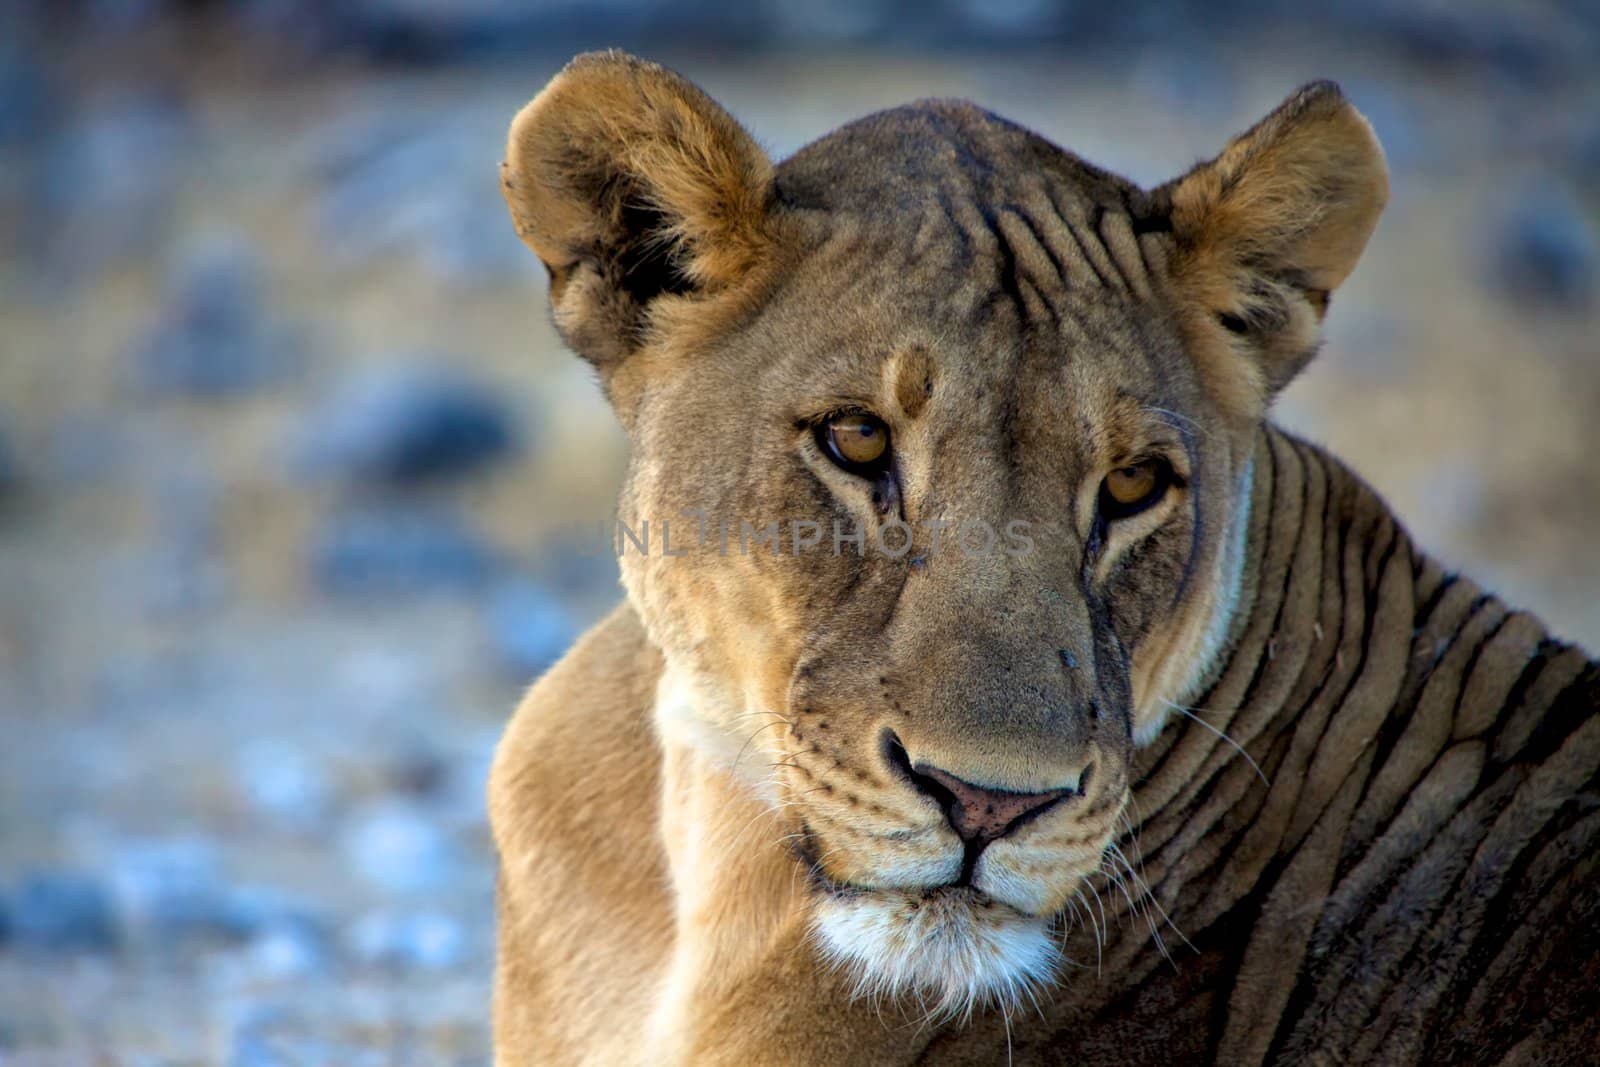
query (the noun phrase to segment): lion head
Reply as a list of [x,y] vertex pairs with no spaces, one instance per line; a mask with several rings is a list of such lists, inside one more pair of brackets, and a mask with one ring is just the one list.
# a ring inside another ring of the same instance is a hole
[[943,1011],[1014,998],[1057,966],[1051,926],[1105,861],[1129,797],[1132,755],[1219,667],[1249,594],[1241,575],[1254,439],[1269,400],[1311,357],[1329,294],[1351,270],[1386,199],[1385,165],[1369,126],[1330,83],[1307,86],[1209,162],[1148,192],[966,102],[926,101],[853,122],[775,166],[720,106],[670,71],[614,52],[578,58],[514,119],[502,183],[518,231],[548,268],[555,321],[570,346],[592,363],[631,441],[631,459],[619,513],[622,572],[631,601],[667,664],[656,715],[665,740],[721,756],[780,812],[813,887],[817,942],[869,986],[922,996]]

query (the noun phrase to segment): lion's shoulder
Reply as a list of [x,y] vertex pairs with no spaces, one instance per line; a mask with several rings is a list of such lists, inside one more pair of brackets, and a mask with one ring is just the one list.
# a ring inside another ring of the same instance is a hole
[[653,805],[658,762],[650,715],[663,664],[633,610],[625,602],[578,640],[566,655],[529,689],[510,722],[497,751],[489,786],[491,823],[503,847],[513,838],[523,846],[599,821],[610,823],[650,818],[638,806]]
[[[656,831],[660,767],[651,714],[662,663],[631,609],[625,603],[592,629],[526,693],[498,747],[488,787],[490,822],[502,862],[498,893],[503,953],[497,973],[495,1025],[501,1055],[518,1062],[620,1062],[626,1055],[607,1056],[603,1041],[581,1025],[597,1007],[623,1013],[646,997],[655,972],[651,965],[667,948],[666,860]],[[632,1036],[621,1030],[610,1038],[626,1045]]]

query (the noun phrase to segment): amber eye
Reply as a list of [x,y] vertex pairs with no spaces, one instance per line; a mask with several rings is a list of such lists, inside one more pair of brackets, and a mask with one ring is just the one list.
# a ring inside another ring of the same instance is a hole
[[1171,482],[1171,468],[1164,460],[1152,458],[1136,462],[1113,470],[1104,477],[1100,493],[1100,510],[1107,519],[1125,518],[1143,511],[1161,499]]
[[819,437],[823,446],[833,460],[845,469],[858,474],[871,475],[884,466],[889,456],[889,429],[882,421],[870,415],[858,413],[849,413],[833,417],[820,427]]

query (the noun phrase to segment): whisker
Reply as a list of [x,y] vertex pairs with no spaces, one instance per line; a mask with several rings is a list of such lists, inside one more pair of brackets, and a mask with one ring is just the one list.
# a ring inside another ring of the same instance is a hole
[[770,810],[763,808],[740,828],[728,843],[728,851],[735,851],[744,835],[753,827],[767,818],[776,818],[775,813]]
[[1082,910],[1082,919],[1084,923],[1092,932],[1094,938],[1097,959],[1096,966],[1097,976],[1100,972],[1103,954],[1103,944],[1099,927],[1096,922],[1093,910],[1082,898],[1082,889],[1088,884],[1085,880],[1078,885],[1069,901],[1073,907],[1075,916],[1080,906]]
[[[1174,962],[1169,952],[1151,913],[1144,901],[1148,894],[1148,890],[1139,889],[1137,904],[1129,891],[1129,884],[1115,868],[1107,868],[1106,873],[1129,901],[1130,907],[1129,921],[1131,926],[1140,919],[1144,920],[1153,942],[1162,956],[1170,962]],[[1131,878],[1137,878],[1130,869],[1128,873]]]
[[1191,418],[1173,410],[1160,407],[1147,405],[1142,408],[1143,413],[1164,416],[1163,421],[1168,421],[1186,428],[1197,436],[1205,439],[1208,435],[1204,427]]
[[[1109,926],[1106,915],[1103,902],[1096,888],[1091,881],[1086,879],[1083,884],[1087,885],[1100,913],[1100,928],[1108,937],[1109,933]],[[1103,951],[1097,955],[1097,977],[1102,976]]]
[[1262,770],[1253,757],[1237,742],[1223,731],[1207,722],[1189,709],[1167,700],[1163,699],[1162,702],[1172,709],[1177,711],[1209,730],[1236,750],[1249,764],[1265,784],[1270,788],[1271,784]]
[[766,716],[778,719],[792,724],[792,720],[780,713],[772,710],[757,708],[736,713],[731,717],[736,721],[761,716]]
[[1130,875],[1141,888],[1142,896],[1160,917],[1167,927],[1171,929],[1190,949],[1198,954],[1198,950],[1183,931],[1175,924],[1145,880],[1133,867],[1119,848],[1117,852]]
[[1139,915],[1139,910],[1127,883],[1116,869],[1110,865],[1103,856],[1101,870],[1110,881],[1113,887],[1120,890],[1128,906],[1129,926]]
[[762,732],[774,726],[782,725],[788,721],[780,718],[759,727],[749,736],[741,748],[733,763],[732,767],[737,768],[751,745]]

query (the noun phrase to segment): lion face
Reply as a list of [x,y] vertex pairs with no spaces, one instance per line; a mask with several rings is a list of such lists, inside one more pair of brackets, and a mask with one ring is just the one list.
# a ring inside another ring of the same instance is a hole
[[[1249,494],[1248,445],[1267,398],[1308,357],[1325,297],[1360,248],[1295,226],[1295,271],[1256,275],[1275,238],[1259,228],[1240,249],[1229,196],[1285,194],[1215,177],[1229,157],[1149,194],[969,105],[926,103],[848,125],[774,169],[725,113],[676,75],[622,56],[581,58],[517,117],[509,148],[505,190],[520,232],[550,268],[557,326],[598,369],[634,445],[619,515],[622,574],[631,600],[668,663],[657,712],[664,738],[719,754],[779,811],[815,892],[818,942],[870,987],[922,995],[935,1010],[962,1011],[987,998],[1010,1002],[1057,964],[1051,928],[1106,859],[1128,800],[1131,753],[1208,679],[1233,626]],[[1343,101],[1301,96],[1246,137],[1283,139],[1297,130],[1291,110],[1370,146],[1370,133]],[[1301,159],[1260,173],[1291,173],[1298,193],[1306,175]],[[1272,143],[1232,164],[1270,162]],[[1306,142],[1327,155],[1329,129]]]
[[[958,974],[962,991],[1041,977],[1054,960],[1045,930],[1101,862],[1126,804],[1133,739],[1164,717],[1152,680],[1169,656],[1198,667],[1218,598],[1210,594],[1233,515],[1238,468],[1227,435],[1192,432],[1219,423],[1165,309],[1104,287],[1065,289],[1029,301],[1007,298],[997,274],[1014,266],[970,248],[992,230],[969,230],[934,203],[908,224],[819,211],[794,262],[760,309],[687,370],[650,388],[637,405],[638,431],[662,444],[632,465],[621,521],[636,532],[665,521],[685,556],[643,551],[624,538],[621,562],[630,594],[691,697],[679,701],[783,810],[824,905],[819,929],[829,948],[892,986]],[[925,243],[916,271],[906,271],[908,234]]]

